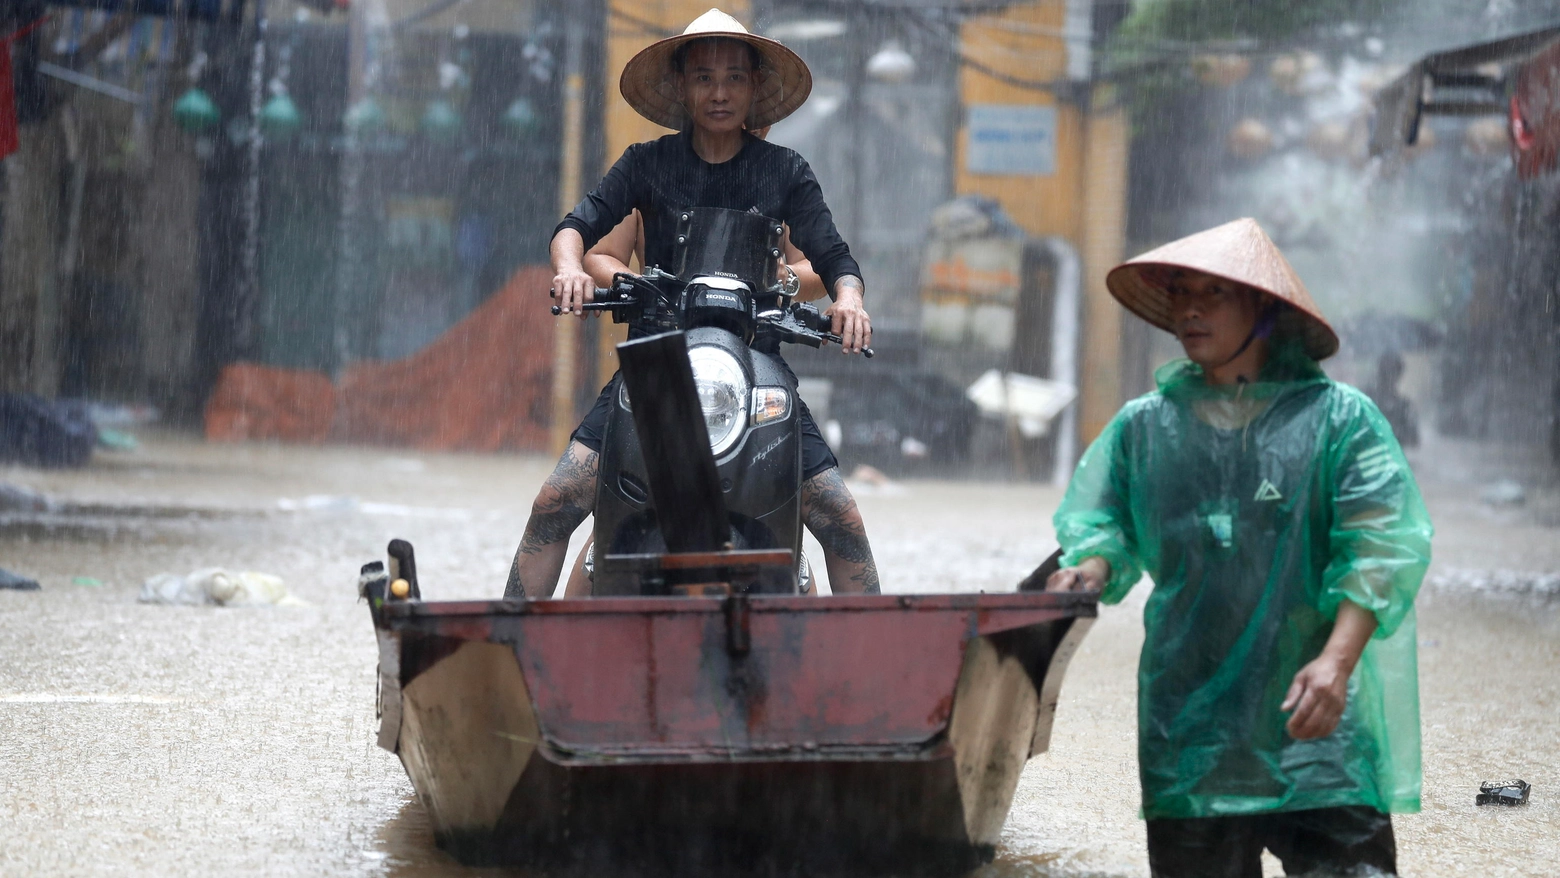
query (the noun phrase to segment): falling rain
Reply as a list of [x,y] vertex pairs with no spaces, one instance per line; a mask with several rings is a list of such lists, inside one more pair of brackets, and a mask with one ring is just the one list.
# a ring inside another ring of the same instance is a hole
[[[970,875],[989,878],[1175,875],[1175,825],[1215,820],[1270,877],[1336,865],[1255,826],[1354,805],[1389,826],[1353,854],[1406,875],[1546,875],[1560,857],[1560,304],[1560,0],[741,0],[728,6],[616,0],[12,0],[0,6],[0,656],[0,874],[605,875]],[[1343,642],[1352,609],[1369,622],[1336,683],[1337,725],[1311,735],[1289,696]],[[704,114],[688,59],[726,39],[747,46],[713,101],[752,100],[744,121]],[[597,314],[564,314],[568,235],[579,235]],[[1203,356],[1231,299],[1254,303],[1227,350]],[[855,279],[872,356],[847,355]]]

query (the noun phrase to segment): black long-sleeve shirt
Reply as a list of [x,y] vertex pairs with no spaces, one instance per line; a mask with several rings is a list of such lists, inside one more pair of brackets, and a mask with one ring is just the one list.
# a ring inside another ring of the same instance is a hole
[[847,275],[861,276],[861,270],[837,230],[818,183],[806,161],[793,150],[744,134],[744,146],[731,160],[718,164],[707,163],[694,152],[689,131],[630,146],[601,181],[554,230],[574,229],[583,237],[587,251],[637,208],[644,220],[646,265],[672,266],[676,213],[681,209],[705,207],[750,211],[787,223],[791,240],[809,260],[832,297],[836,280]]

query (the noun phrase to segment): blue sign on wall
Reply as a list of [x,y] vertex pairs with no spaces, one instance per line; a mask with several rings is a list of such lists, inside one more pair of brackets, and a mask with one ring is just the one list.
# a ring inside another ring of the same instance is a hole
[[968,108],[968,142],[966,154],[966,171],[977,174],[1045,176],[1055,173],[1057,115],[1054,107],[1020,105],[980,104]]

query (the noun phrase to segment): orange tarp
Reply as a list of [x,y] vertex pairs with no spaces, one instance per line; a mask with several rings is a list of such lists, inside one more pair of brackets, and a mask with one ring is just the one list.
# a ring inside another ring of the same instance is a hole
[[[214,439],[274,438],[295,441],[339,441],[414,447],[426,450],[539,450],[547,447],[553,343],[552,318],[547,309],[551,271],[544,267],[527,267],[517,272],[505,287],[433,342],[409,358],[385,362],[365,361],[349,367],[333,389],[323,375],[243,364],[226,367],[206,411],[207,437]],[[289,430],[300,402],[283,390],[300,375],[314,375],[333,396],[326,432]],[[241,384],[247,389],[261,378],[268,375],[274,382],[272,393],[223,394],[229,384]]]
[[235,363],[224,368],[206,407],[205,425],[207,438],[220,441],[255,439],[318,443],[324,441],[330,433],[335,407],[335,391],[326,375],[315,372],[274,368],[250,363]]

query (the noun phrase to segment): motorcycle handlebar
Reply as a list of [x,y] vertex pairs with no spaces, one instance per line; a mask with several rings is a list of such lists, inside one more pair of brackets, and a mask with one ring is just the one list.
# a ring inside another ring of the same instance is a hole
[[[579,309],[583,312],[594,312],[610,311],[628,303],[622,300],[612,301],[613,289],[595,288],[594,295],[598,301],[582,303]],[[839,335],[826,331],[815,330],[821,339],[836,344],[842,344],[842,340]],[[553,316],[560,316],[565,312],[560,306],[554,305],[550,309]],[[863,348],[861,352],[864,357],[869,359],[873,357],[875,352],[870,348]],[[549,297],[556,298],[556,289],[552,287],[549,291]]]
[[[826,340],[836,344],[842,344],[842,339],[838,335],[831,333],[824,333],[823,335]],[[871,347],[861,348],[861,353],[865,358],[870,359],[874,356],[874,352]]]
[[[585,302],[580,307],[580,311],[608,311],[623,303],[607,301]],[[612,293],[611,289],[596,288],[593,293],[598,300],[607,299]],[[559,306],[555,305],[551,307],[552,315],[559,316],[566,312]],[[556,298],[556,289],[551,287],[548,294],[552,298]]]
[[[827,317],[810,306],[803,306],[799,318],[799,322],[816,334],[818,338],[831,343],[843,345],[842,338],[837,334],[830,331],[831,323]],[[860,351],[868,360],[874,356],[874,351],[870,348],[864,348]]]

